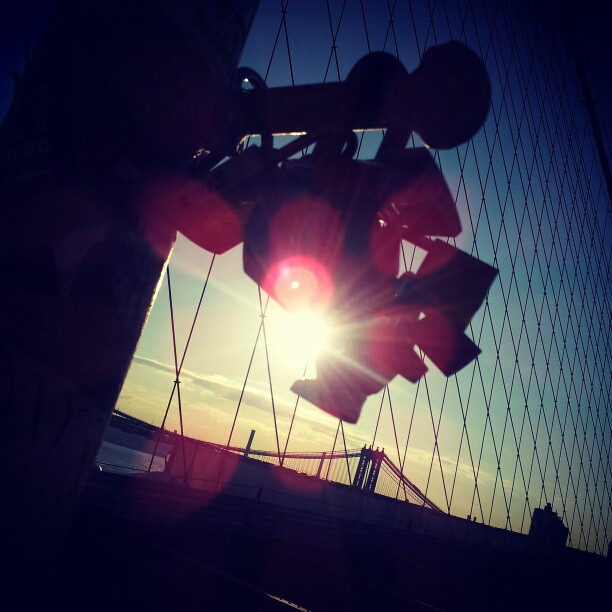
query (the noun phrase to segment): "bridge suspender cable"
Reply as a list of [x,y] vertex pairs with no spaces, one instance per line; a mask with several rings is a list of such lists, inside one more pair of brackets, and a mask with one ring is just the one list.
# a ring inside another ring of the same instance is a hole
[[334,454],[336,443],[339,431],[340,429],[341,421],[339,418],[338,423],[338,425],[336,430],[333,444],[331,452],[329,455],[330,459],[329,460],[328,466],[325,478],[325,480],[328,480]]
[[258,295],[261,317],[261,327],[263,335],[268,376],[272,410],[275,433],[275,437],[278,454],[279,462],[281,461],[281,456],[279,438],[277,421],[273,389],[270,362],[266,331],[265,318],[261,290],[261,289],[258,285]]
[[167,272],[167,282],[169,298],[169,303],[171,322],[172,338],[175,373],[176,378],[174,382],[177,394],[180,427],[181,445],[183,460],[183,464],[185,480],[185,485],[187,485],[187,466],[184,439],[184,430],[181,398],[180,389],[180,373],[177,354],[176,339],[176,335],[172,294],[170,268],[168,265]]
[[340,426],[342,433],[343,444],[345,453],[347,469],[349,483],[352,482],[352,478],[351,473],[350,466],[348,458],[348,453],[345,435],[343,424],[342,420],[340,420]]
[[[177,382],[186,356],[200,311],[209,280],[215,260],[216,256],[213,254],[205,279],[204,283],[186,342],[178,369],[178,373],[174,382],[166,408],[160,429],[157,436],[154,448],[147,471],[151,471],[154,458],[155,458],[159,443],[159,434],[164,431],[164,427],[166,422],[172,400],[177,387]],[[169,274],[169,265],[168,272]]]
[[[247,368],[244,383],[241,391],[228,437],[227,443],[225,448],[226,452],[229,450],[231,441],[244,395],[249,376],[259,339],[261,334],[264,321],[263,317],[267,309],[269,301],[269,295],[266,300],[265,305],[262,311],[261,319],[256,337]],[[217,490],[222,468],[222,464],[220,464],[219,471],[216,482],[215,491]]]
[[[286,440],[282,457],[280,464],[283,465],[287,451],[288,445],[292,431],[293,426],[298,406],[300,398],[300,396],[296,394],[296,398],[291,420]],[[306,361],[302,377],[305,378],[308,366],[308,361]]]

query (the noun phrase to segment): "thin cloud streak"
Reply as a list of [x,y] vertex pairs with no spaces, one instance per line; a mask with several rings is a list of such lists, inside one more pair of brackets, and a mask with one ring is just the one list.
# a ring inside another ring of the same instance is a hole
[[[233,382],[219,375],[207,376],[183,368],[180,373],[181,379],[189,381],[193,384],[200,387],[209,395],[223,399],[237,401],[242,390],[243,383]],[[252,407],[261,410],[269,410],[271,406],[271,398],[268,394],[247,383],[242,402]],[[174,366],[152,359],[135,355],[133,359],[134,363],[160,371],[175,376]],[[275,397],[275,404],[288,408],[293,406],[288,402]]]

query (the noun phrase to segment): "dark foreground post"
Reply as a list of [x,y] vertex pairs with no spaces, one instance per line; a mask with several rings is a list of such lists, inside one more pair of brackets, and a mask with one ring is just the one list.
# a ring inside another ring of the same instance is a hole
[[159,212],[149,179],[176,181],[168,172],[216,137],[214,111],[201,112],[213,92],[224,87],[240,55],[259,1],[219,2],[62,2],[59,6],[21,82],[16,83],[15,99],[0,130],[0,258],[4,272],[0,287],[0,427],[1,537],[15,551],[30,559],[51,557],[59,553],[82,486],[93,464],[175,239],[176,226]]

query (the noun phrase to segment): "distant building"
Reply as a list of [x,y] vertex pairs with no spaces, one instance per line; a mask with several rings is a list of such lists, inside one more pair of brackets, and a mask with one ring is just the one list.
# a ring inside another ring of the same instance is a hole
[[565,546],[569,530],[563,523],[562,519],[553,511],[550,503],[547,503],[544,509],[536,508],[533,513],[529,531],[529,535],[539,540],[552,545],[561,546]]

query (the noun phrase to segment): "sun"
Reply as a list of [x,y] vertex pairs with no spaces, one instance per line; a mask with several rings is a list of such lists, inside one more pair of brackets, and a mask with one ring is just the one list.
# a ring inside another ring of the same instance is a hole
[[279,313],[277,329],[277,340],[281,343],[283,352],[292,359],[314,360],[318,354],[330,348],[331,336],[331,327],[325,319],[315,311],[307,310],[303,310],[293,313],[283,312]]
[[302,352],[307,353],[312,357],[325,350],[329,349],[330,337],[330,328],[328,324],[322,317],[315,313],[310,311],[302,311],[291,315],[294,337],[297,348]]

